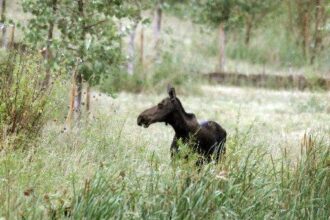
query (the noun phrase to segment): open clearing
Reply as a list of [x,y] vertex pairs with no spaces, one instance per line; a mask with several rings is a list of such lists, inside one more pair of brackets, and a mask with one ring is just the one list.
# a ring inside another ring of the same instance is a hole
[[[277,91],[247,88],[203,86],[203,95],[195,96],[194,91],[191,91],[191,95],[185,96],[178,94],[187,112],[194,112],[200,121],[207,120],[214,120],[219,122],[223,127],[227,129],[229,136],[234,136],[236,131],[245,133],[249,129],[249,141],[257,142],[266,147],[274,153],[286,145],[291,149],[287,149],[295,154],[295,150],[300,149],[300,141],[305,133],[311,133],[322,136],[326,134],[330,135],[330,124],[325,122],[330,121],[330,93],[315,93],[292,91]],[[103,118],[108,117],[106,121],[111,124],[113,119],[122,121],[123,125],[123,139],[137,139],[145,142],[150,151],[154,150],[160,154],[167,153],[165,158],[169,158],[169,148],[174,132],[169,126],[167,127],[163,124],[155,124],[147,129],[137,127],[136,122],[137,115],[145,109],[154,105],[161,101],[166,95],[166,91],[164,87],[164,93],[160,95],[138,95],[122,93],[115,99],[106,96],[98,97],[100,93],[95,93],[94,103],[91,105],[95,108],[93,114],[97,117]]]

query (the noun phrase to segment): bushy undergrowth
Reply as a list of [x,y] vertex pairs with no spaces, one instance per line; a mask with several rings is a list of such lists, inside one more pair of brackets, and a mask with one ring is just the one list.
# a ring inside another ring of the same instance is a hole
[[5,147],[4,144],[8,142],[9,138],[12,141],[26,138],[28,139],[33,137],[38,134],[40,130],[45,124],[45,111],[48,104],[51,87],[52,86],[46,87],[42,85],[44,77],[44,70],[42,67],[41,59],[31,54],[20,54],[12,51],[10,54],[5,54],[0,65],[0,118],[0,150]]

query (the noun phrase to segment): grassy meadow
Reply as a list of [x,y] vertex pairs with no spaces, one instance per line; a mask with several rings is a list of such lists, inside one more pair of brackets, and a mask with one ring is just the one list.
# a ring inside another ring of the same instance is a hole
[[[225,86],[206,81],[203,75],[216,71],[218,63],[218,30],[209,26],[192,22],[182,7],[164,10],[159,51],[155,51],[152,23],[138,26],[135,39],[135,70],[133,75],[127,74],[128,31],[120,40],[121,58],[107,76],[101,75],[98,84],[92,86],[90,111],[86,112],[86,78],[84,84],[81,120],[74,120],[71,127],[67,122],[70,101],[71,75],[74,68],[66,68],[69,62],[59,49],[56,71],[52,72],[50,89],[40,88],[47,66],[40,52],[27,50],[17,55],[1,49],[0,56],[0,220],[23,219],[233,219],[330,219],[330,92],[317,89],[304,91],[254,88]],[[226,61],[225,72],[267,74],[316,76],[329,77],[330,61],[329,47],[324,47],[312,65],[302,57],[298,43],[289,37],[285,25],[287,13],[276,10],[253,29],[249,46],[244,45],[244,27],[230,29],[227,33]],[[137,126],[137,116],[145,109],[155,105],[167,96],[166,85],[172,83],[186,111],[194,113],[200,121],[215,120],[227,130],[226,155],[219,164],[209,163],[199,170],[195,165],[197,157],[185,144],[180,146],[183,155],[190,153],[189,160],[180,159],[172,161],[170,157],[170,147],[174,133],[172,128],[163,124],[153,124],[147,129]],[[23,12],[18,0],[8,2],[7,18],[26,26],[31,15]],[[24,32],[18,27],[14,41],[24,40]],[[8,133],[10,127],[15,127],[14,118],[23,131]],[[153,17],[153,8],[141,12],[142,17]],[[142,29],[144,38],[143,63],[140,62]],[[54,36],[60,41],[60,35],[55,24]],[[329,45],[330,35],[323,38],[324,45]],[[158,52],[159,59],[154,58]]]
[[[327,219],[329,215],[329,167],[330,125],[326,122],[330,120],[329,93],[317,93],[286,91],[272,91],[255,89],[214,86],[203,86],[198,95],[191,91],[186,95],[177,94],[188,112],[194,112],[200,120],[212,119],[221,123],[228,132],[227,151],[226,159],[217,165],[213,164],[205,166],[199,173],[194,165],[194,157],[189,161],[180,161],[171,164],[169,148],[174,133],[171,128],[162,124],[155,124],[146,129],[137,126],[136,117],[144,109],[157,103],[166,96],[165,89],[163,94],[139,94],[119,93],[115,99],[97,91],[92,93],[92,114],[84,115],[80,123],[71,129],[64,130],[64,119],[51,121],[47,124],[37,142],[23,150],[14,151],[7,149],[1,151],[0,168],[1,183],[0,194],[0,217],[7,219],[45,219],[49,218],[104,219],[114,218],[127,219],[203,219]],[[55,114],[62,115],[66,111],[62,110]]]

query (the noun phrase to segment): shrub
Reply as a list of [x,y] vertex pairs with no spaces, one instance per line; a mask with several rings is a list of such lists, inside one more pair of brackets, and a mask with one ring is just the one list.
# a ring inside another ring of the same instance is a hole
[[44,114],[51,88],[43,88],[42,83],[44,75],[44,69],[42,68],[42,64],[37,56],[28,54],[20,54],[16,52],[13,52],[5,56],[4,62],[0,64],[0,135],[0,150],[5,147],[4,140],[10,137],[10,139],[16,143],[25,136],[32,138],[38,133],[44,124],[45,120]]

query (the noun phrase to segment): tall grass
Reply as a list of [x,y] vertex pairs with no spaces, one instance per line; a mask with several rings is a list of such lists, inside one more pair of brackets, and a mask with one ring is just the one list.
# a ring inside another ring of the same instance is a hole
[[137,134],[128,136],[128,131],[123,131],[126,121],[125,117],[107,121],[104,115],[99,115],[93,123],[81,123],[80,128],[62,134],[57,126],[51,128],[47,134],[48,138],[40,141],[39,147],[25,152],[9,152],[1,156],[0,165],[1,186],[0,191],[0,215],[10,219],[14,218],[35,219],[65,218],[82,219],[106,219],[113,218],[130,219],[134,218],[163,219],[262,219],[266,218],[297,219],[328,219],[329,214],[329,140],[305,134],[300,144],[302,153],[296,158],[288,157],[285,149],[291,146],[282,146],[282,155],[275,156],[268,152],[264,146],[259,143],[253,144],[253,130],[239,130],[228,139],[226,159],[218,165],[213,164],[207,165],[200,171],[193,165],[194,161],[181,161],[177,164],[170,163],[167,143],[161,142],[154,150],[145,148],[149,143]]
[[145,174],[141,176],[131,175],[127,177],[122,173],[114,174],[110,166],[97,173],[90,182],[86,182],[84,188],[75,193],[71,213],[73,217],[78,219],[85,218],[91,219],[100,218],[125,218],[178,219],[256,219],[272,218],[295,219],[327,219],[329,215],[329,168],[327,162],[329,158],[329,149],[322,143],[315,143],[311,139],[301,147],[306,147],[306,150],[295,164],[285,157],[276,160],[272,156],[261,150],[256,146],[251,146],[231,152],[224,163],[217,167],[211,165],[206,167],[201,172],[197,172],[195,167],[168,167],[166,171],[160,169],[159,161],[152,158],[149,162],[149,168]]

